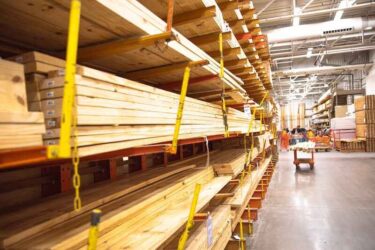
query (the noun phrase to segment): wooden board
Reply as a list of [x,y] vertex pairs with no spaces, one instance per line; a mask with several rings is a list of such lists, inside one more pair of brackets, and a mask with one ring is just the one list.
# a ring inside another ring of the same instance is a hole
[[17,113],[27,112],[27,104],[25,84],[25,80],[23,68],[23,65],[9,61],[3,60],[0,59],[0,112],[19,112]]

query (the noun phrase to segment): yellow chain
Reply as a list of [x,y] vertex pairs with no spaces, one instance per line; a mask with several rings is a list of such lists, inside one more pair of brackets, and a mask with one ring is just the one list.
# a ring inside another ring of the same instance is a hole
[[[74,173],[72,183],[73,181],[73,186],[75,191],[75,195],[73,203],[75,211],[79,211],[81,209],[81,205],[80,190],[81,180],[78,169],[79,167],[80,158],[79,157],[77,133],[77,121],[76,102],[74,98],[73,103],[73,117],[72,121],[73,135],[73,144],[72,161]],[[76,90],[76,86],[74,86],[74,93]]]

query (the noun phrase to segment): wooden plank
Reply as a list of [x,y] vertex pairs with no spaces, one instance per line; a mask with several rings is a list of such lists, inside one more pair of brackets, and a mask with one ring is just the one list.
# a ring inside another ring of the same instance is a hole
[[[232,48],[224,49],[223,51],[223,55],[224,57],[232,55],[236,55],[241,53],[241,48],[239,47],[234,47],[236,48]],[[220,56],[220,51],[218,50],[214,50],[216,51],[207,52],[207,54],[214,58],[219,58]]]
[[162,40],[170,40],[174,39],[174,38],[171,32],[165,32],[158,34],[152,35],[148,35],[132,38],[118,40],[96,45],[80,48],[79,47],[78,54],[78,61],[86,61],[95,60],[106,57],[110,57],[114,55],[124,53],[129,51],[138,49],[152,45],[156,42]]
[[20,113],[23,112],[27,112],[27,104],[25,84],[25,80],[23,68],[23,65],[9,61],[3,60],[0,59],[0,112],[16,112]]
[[43,112],[38,112],[20,113],[0,112],[0,124],[3,123],[21,123],[25,124],[30,123],[39,123],[43,124],[44,122]]
[[217,42],[216,43],[218,44],[219,36],[220,33],[222,33],[223,39],[223,41],[230,40],[232,36],[232,33],[230,32],[215,32],[209,34],[193,37],[192,36],[189,40],[195,44],[199,46],[208,44]]
[[37,146],[42,145],[42,141],[41,134],[28,134],[26,135],[0,135],[0,142],[1,140],[0,146],[0,150],[6,149],[19,148],[33,146]]
[[37,134],[41,135],[41,134],[45,133],[45,127],[43,123],[29,124],[6,124],[0,123],[0,135],[24,135]]
[[173,19],[173,26],[178,26],[185,25],[187,24],[196,22],[206,18],[211,18],[216,16],[216,7],[214,6],[209,6],[211,7],[206,7],[199,9],[194,10],[179,14],[180,15],[175,15]]
[[126,73],[126,77],[133,79],[145,79],[169,73],[177,70],[186,69],[184,68],[188,65],[192,67],[197,66],[203,66],[208,64],[208,60],[200,60],[202,61],[188,62],[182,62],[174,64],[161,66],[148,69],[144,69],[133,72],[130,72]]

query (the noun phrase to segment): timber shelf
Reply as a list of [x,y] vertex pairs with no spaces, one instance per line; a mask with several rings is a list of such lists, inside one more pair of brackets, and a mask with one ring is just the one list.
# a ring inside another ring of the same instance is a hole
[[[82,8],[78,59],[78,63],[154,86],[180,86],[185,66],[190,62],[195,61],[206,60],[208,64],[192,69],[191,74],[191,80],[205,77],[218,75],[220,71],[220,65],[216,60],[189,40],[204,33],[221,32],[224,26],[219,19],[220,11],[216,6],[205,7],[202,1],[183,1],[183,8],[176,7],[173,28],[169,31],[165,29],[168,20],[164,19],[168,9],[163,5],[151,4],[151,1],[146,1],[154,13],[139,2],[118,1],[102,3],[82,0]],[[46,11],[42,0],[36,0],[31,6],[21,1],[9,1],[2,6],[9,14],[3,17],[7,24],[2,29],[4,37],[8,41],[16,41],[9,45],[13,48],[22,43],[26,46],[45,53],[62,57],[66,44],[67,23],[69,16],[69,1],[53,0],[49,2],[50,8]],[[223,82],[218,78],[213,77],[208,83],[203,79],[188,87],[190,92],[219,90]],[[240,86],[244,83],[229,71],[225,69],[224,83],[228,88],[237,90],[245,94],[247,92]],[[208,15],[204,20],[204,27],[196,20],[200,18],[185,20],[183,11],[196,11],[196,7]],[[35,44],[35,38],[45,42]],[[127,11],[121,10],[129,10],[135,15],[128,15]],[[16,28],[19,32],[10,32]],[[107,25],[115,22],[117,25]],[[49,24],[54,24],[53,30]],[[33,27],[40,27],[37,31]],[[56,16],[60,17],[57,21]],[[177,82],[180,84],[171,84]]]
[[[40,146],[38,147],[30,147],[4,150],[0,151],[0,169],[6,169],[37,166],[56,165],[71,163],[70,159],[49,160],[46,156],[46,146]],[[82,157],[82,161],[96,161],[128,156],[136,156],[148,154],[161,153],[166,151],[167,146],[171,144],[171,142],[165,142],[152,145],[148,145],[137,147],[122,149],[94,155]],[[243,135],[239,133],[231,133],[227,138],[223,134],[213,135],[205,137],[199,137],[179,140],[179,146],[200,143],[208,141],[214,141],[239,137]],[[254,132],[255,136],[260,132]]]

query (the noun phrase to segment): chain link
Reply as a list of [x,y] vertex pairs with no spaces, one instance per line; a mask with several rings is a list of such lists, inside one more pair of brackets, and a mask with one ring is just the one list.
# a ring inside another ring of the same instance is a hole
[[78,171],[80,159],[79,158],[78,144],[77,133],[77,122],[76,107],[76,103],[74,99],[73,104],[73,117],[72,121],[73,137],[73,147],[72,158],[73,168],[74,172],[72,181],[75,192],[74,203],[73,201],[75,211],[79,211],[81,208],[80,187],[81,183],[81,179],[79,173],[79,169]]

